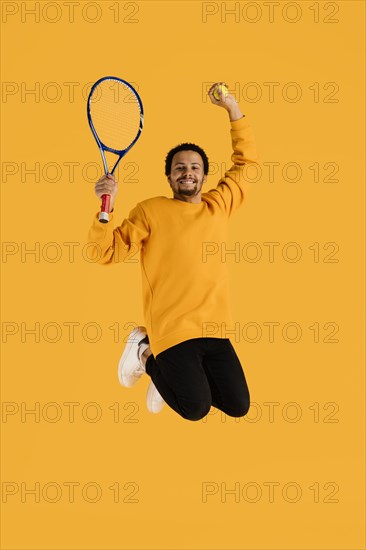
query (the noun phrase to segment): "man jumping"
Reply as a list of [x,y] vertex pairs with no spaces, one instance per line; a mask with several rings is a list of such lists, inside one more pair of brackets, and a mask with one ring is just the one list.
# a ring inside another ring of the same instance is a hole
[[[169,151],[165,161],[165,172],[173,194],[172,198],[161,196],[150,198],[138,203],[119,227],[113,229],[113,210],[118,188],[114,176],[104,176],[95,184],[95,192],[99,200],[103,194],[110,194],[110,221],[104,225],[100,223],[96,214],[89,232],[89,241],[97,244],[100,254],[98,264],[109,264],[124,261],[132,249],[140,252],[145,327],[137,327],[130,334],[118,366],[119,381],[124,387],[132,387],[145,372],[151,379],[147,394],[147,405],[150,412],[159,413],[165,402],[183,418],[194,421],[204,418],[212,405],[233,417],[245,416],[250,408],[250,396],[244,373],[238,357],[229,339],[210,335],[212,327],[229,329],[233,324],[230,305],[228,272],[220,254],[208,253],[226,242],[229,217],[243,203],[250,185],[245,179],[244,166],[258,163],[255,141],[251,127],[232,94],[224,96],[217,82],[208,92],[211,102],[227,111],[230,119],[233,154],[231,158],[233,165],[218,182],[217,186],[205,193],[200,193],[209,169],[208,157],[201,148],[191,143],[184,143]],[[221,100],[213,96],[216,89]]]

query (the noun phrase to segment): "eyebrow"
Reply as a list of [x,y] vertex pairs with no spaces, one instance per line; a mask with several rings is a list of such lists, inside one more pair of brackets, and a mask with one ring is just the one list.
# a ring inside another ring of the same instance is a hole
[[[174,165],[185,164],[187,164],[181,161],[178,162],[174,163]],[[194,164],[199,165],[200,167],[201,163],[197,162],[192,162],[191,164],[193,165]]]

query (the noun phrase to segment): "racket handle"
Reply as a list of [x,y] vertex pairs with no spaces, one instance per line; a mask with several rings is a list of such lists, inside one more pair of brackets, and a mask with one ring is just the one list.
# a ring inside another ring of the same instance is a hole
[[109,221],[110,200],[110,195],[106,194],[103,194],[101,198],[102,198],[101,212],[99,214],[99,222],[104,223],[110,222]]

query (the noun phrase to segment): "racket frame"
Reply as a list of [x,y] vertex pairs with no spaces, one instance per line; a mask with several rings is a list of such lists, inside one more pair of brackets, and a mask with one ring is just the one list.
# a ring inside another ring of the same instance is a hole
[[[112,76],[107,76],[101,78],[94,83],[89,93],[87,104],[87,114],[89,125],[96,141],[101,154],[105,175],[113,175],[122,158],[123,158],[136,142],[140,136],[144,125],[144,113],[141,99],[138,93],[132,85],[126,81],[120,78]],[[114,149],[107,146],[100,140],[93,123],[90,109],[91,99],[95,90],[100,84],[107,80],[117,81],[124,84],[135,95],[139,105],[140,111],[140,122],[136,137],[126,149],[120,150]],[[110,195],[105,194],[101,196],[102,200],[101,210],[99,214],[99,221],[106,224],[109,220],[109,211]],[[118,156],[118,158],[111,171],[109,171],[104,151],[110,152]]]

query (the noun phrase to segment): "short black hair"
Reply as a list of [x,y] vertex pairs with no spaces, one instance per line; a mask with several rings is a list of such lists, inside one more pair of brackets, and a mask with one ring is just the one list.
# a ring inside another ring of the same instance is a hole
[[166,157],[165,162],[165,175],[168,176],[170,175],[171,171],[172,160],[175,154],[181,151],[193,151],[198,153],[201,157],[203,161],[204,171],[204,175],[208,174],[209,167],[209,163],[208,158],[206,154],[202,148],[192,143],[182,143],[169,151]]

